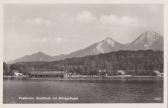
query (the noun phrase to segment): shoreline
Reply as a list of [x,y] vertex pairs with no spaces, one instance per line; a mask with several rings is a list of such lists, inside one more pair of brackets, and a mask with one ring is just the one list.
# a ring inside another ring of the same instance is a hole
[[3,76],[3,80],[16,80],[14,79],[19,80],[53,80],[54,82],[54,80],[58,81],[56,80],[61,81],[70,81],[68,80],[73,81],[73,80],[75,81],[79,81],[77,80],[82,81],[95,81],[93,80],[98,81],[102,81],[100,80],[105,81],[120,80],[124,81],[125,80],[139,80],[137,81],[144,80],[142,81],[146,80],[146,81],[150,80],[148,81],[153,80],[163,80],[164,78],[165,77],[150,76],[112,76],[108,77],[110,76],[104,77],[97,77],[99,76],[91,77],[85,77],[87,76],[83,77],[72,77],[56,78],[32,78],[20,76]]

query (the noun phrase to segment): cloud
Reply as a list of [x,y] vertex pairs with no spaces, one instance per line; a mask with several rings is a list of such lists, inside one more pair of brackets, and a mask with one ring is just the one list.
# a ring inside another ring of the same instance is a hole
[[60,37],[53,37],[55,38],[47,37],[43,37],[41,38],[37,38],[33,39],[33,41],[43,43],[54,43],[61,44],[67,42],[68,40],[64,38]]
[[96,25],[100,26],[104,27],[102,26],[114,27],[118,26],[129,27],[135,27],[144,26],[146,25],[142,24],[139,18],[135,16],[119,16],[115,14],[111,13],[110,15],[102,15],[99,17],[95,15],[91,14],[93,13],[89,11],[82,11],[82,12],[76,15],[76,20],[83,23],[92,23]]
[[29,24],[37,26],[43,26],[41,25],[49,26],[53,25],[53,22],[49,20],[38,17],[37,17],[33,19],[27,19],[23,21],[23,24]]
[[96,21],[96,17],[89,11],[83,11],[77,15],[76,18],[77,20],[81,22],[88,23]]
[[101,16],[99,20],[100,22],[100,24],[111,25],[128,26],[139,26],[140,24],[138,18],[134,17],[126,16],[122,16],[120,17],[114,14],[109,14],[111,15],[105,15]]

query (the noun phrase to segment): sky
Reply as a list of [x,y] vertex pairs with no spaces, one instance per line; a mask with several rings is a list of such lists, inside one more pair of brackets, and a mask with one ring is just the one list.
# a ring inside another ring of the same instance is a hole
[[6,4],[4,7],[4,60],[9,61],[21,57],[25,55],[29,55],[40,51],[52,56],[63,54],[67,54],[74,51],[87,47],[108,37],[110,37],[119,42],[124,44],[132,41],[136,39],[140,35],[144,32],[149,31],[153,31],[157,32],[162,35],[163,33],[163,6],[158,4]]

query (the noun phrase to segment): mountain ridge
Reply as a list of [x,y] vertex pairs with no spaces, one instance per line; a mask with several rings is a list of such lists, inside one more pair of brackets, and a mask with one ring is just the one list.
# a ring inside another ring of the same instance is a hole
[[151,31],[146,31],[139,36],[133,41],[129,43],[125,44],[122,44],[116,41],[110,37],[106,37],[105,39],[95,43],[83,49],[78,50],[70,53],[68,54],[63,54],[55,56],[51,56],[39,51],[39,52],[24,56],[13,61],[11,62],[15,62],[36,61],[55,61],[64,59],[68,58],[77,57],[82,57],[90,55],[95,55],[107,53],[115,51],[124,50],[159,50],[163,51],[163,37],[159,34],[155,32]]

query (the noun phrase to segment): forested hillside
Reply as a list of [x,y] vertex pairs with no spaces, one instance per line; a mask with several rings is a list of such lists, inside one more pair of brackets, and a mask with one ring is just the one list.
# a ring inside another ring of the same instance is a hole
[[120,51],[103,54],[76,58],[71,58],[59,61],[47,62],[22,62],[13,64],[10,66],[10,70],[18,68],[21,72],[23,70],[25,74],[25,72],[38,71],[57,70],[63,70],[67,72],[75,74],[90,75],[96,75],[98,72],[98,70],[105,70],[107,71],[109,75],[117,75],[117,71],[120,70],[126,70],[124,71],[128,74],[135,75],[153,75],[153,70],[158,70],[161,72],[163,72],[163,52],[161,51],[144,50],[140,50],[138,51]]

